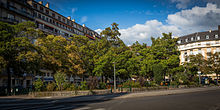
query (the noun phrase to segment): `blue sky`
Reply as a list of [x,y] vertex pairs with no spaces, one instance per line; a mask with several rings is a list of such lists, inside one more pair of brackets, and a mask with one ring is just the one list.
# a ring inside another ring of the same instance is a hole
[[[185,24],[181,24],[177,22],[179,18],[181,20],[178,22],[185,22],[183,19],[189,20],[188,16],[183,14],[185,9],[191,11],[191,17],[198,17],[202,14],[196,13],[199,14],[195,16],[193,11],[197,10],[196,7],[202,8],[200,10],[204,8],[211,12],[213,11],[209,9],[215,5],[217,10],[220,3],[219,0],[44,0],[43,3],[49,2],[52,9],[60,13],[65,16],[70,16],[75,19],[77,23],[84,24],[88,27],[94,30],[100,31],[109,26],[114,22],[118,23],[122,33],[121,39],[124,40],[127,45],[130,45],[137,40],[142,43],[146,43],[150,44],[150,40],[149,40],[151,36],[156,37],[160,36],[162,32],[167,32],[174,31],[174,35],[178,36],[196,31],[200,31],[211,28],[212,29],[217,28],[217,26],[207,26],[207,28],[203,28],[206,26],[201,26],[196,23],[194,24],[199,26],[197,27],[191,26],[195,29],[186,30],[181,28],[186,28]],[[133,28],[136,30],[133,35],[127,33]],[[209,13],[205,13],[206,18],[209,18]],[[157,27],[151,26],[156,25]],[[208,8],[208,3],[210,5]]]

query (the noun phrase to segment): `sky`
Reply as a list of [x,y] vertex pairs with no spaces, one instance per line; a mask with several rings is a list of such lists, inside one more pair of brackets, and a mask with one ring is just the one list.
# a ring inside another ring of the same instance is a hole
[[151,45],[151,37],[161,37],[163,33],[167,33],[172,32],[174,36],[181,36],[192,33],[197,32],[211,30],[216,30],[220,24],[220,0],[43,0],[43,3],[50,2],[50,8],[56,11],[65,16],[71,16],[72,19],[75,19],[76,22],[80,24],[84,24],[88,27],[98,32],[98,33],[110,26],[115,21],[119,26],[121,35],[120,38],[124,41],[126,45],[131,45],[137,41],[140,43],[147,43],[147,45]]

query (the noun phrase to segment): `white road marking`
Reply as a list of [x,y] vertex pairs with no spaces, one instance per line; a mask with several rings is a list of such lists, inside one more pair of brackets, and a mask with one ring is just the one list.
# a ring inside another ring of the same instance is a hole
[[80,107],[82,108],[72,109],[73,110],[88,110],[92,107]]
[[104,108],[99,108],[97,109],[93,109],[96,110],[107,110]]

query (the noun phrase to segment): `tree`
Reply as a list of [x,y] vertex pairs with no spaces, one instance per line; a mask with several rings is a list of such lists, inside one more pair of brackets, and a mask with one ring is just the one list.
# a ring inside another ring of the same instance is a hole
[[[20,59],[20,56],[29,52],[34,51],[33,49],[34,45],[32,44],[30,39],[27,38],[27,36],[35,33],[39,33],[40,32],[34,29],[35,25],[33,22],[27,22],[20,23],[16,25],[10,25],[6,23],[0,22],[0,45],[1,67],[3,67],[2,69],[6,69],[7,75],[8,73],[8,93],[10,96],[11,86],[11,73],[12,71],[14,75],[20,76],[24,73],[28,73],[29,71],[34,69],[30,65],[27,64],[26,59]],[[2,66],[2,62],[5,62],[3,66]],[[27,70],[27,68],[32,68],[32,69]],[[26,25],[25,26],[25,27],[22,26]]]
[[218,76],[220,73],[220,53],[218,52],[214,53],[208,53],[208,56],[210,56],[207,60],[205,67],[206,67],[206,70],[208,70],[208,73],[212,73],[210,74],[215,73],[216,74],[216,78],[217,78],[216,84],[218,85],[218,81],[219,77]]
[[49,35],[46,37],[37,39],[36,45],[39,51],[39,55],[41,56],[42,62],[42,69],[52,70],[54,72],[58,71],[62,72],[66,74],[81,74],[85,71],[84,70],[81,65],[82,61],[81,61],[80,57],[77,52],[77,47],[73,41],[65,39],[64,37],[58,36]]
[[176,38],[172,38],[172,33],[167,34],[163,33],[163,37],[159,38],[156,39],[152,37],[151,40],[152,40],[152,44],[150,52],[153,56],[155,61],[153,62],[157,64],[159,64],[160,63],[164,69],[163,74],[164,72],[164,82],[165,80],[165,76],[168,75],[172,78],[175,74],[173,73],[177,73],[173,71],[174,68],[178,68],[179,66],[179,56],[180,52],[178,51],[177,44],[178,39]]
[[62,91],[63,84],[65,83],[66,79],[66,74],[59,72],[57,72],[54,76],[56,83],[60,91],[61,89]]

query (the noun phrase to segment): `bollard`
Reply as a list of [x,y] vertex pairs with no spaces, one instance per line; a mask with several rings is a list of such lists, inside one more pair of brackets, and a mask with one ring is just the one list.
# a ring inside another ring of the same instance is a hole
[[110,90],[112,94],[112,85],[111,87],[111,90]]

